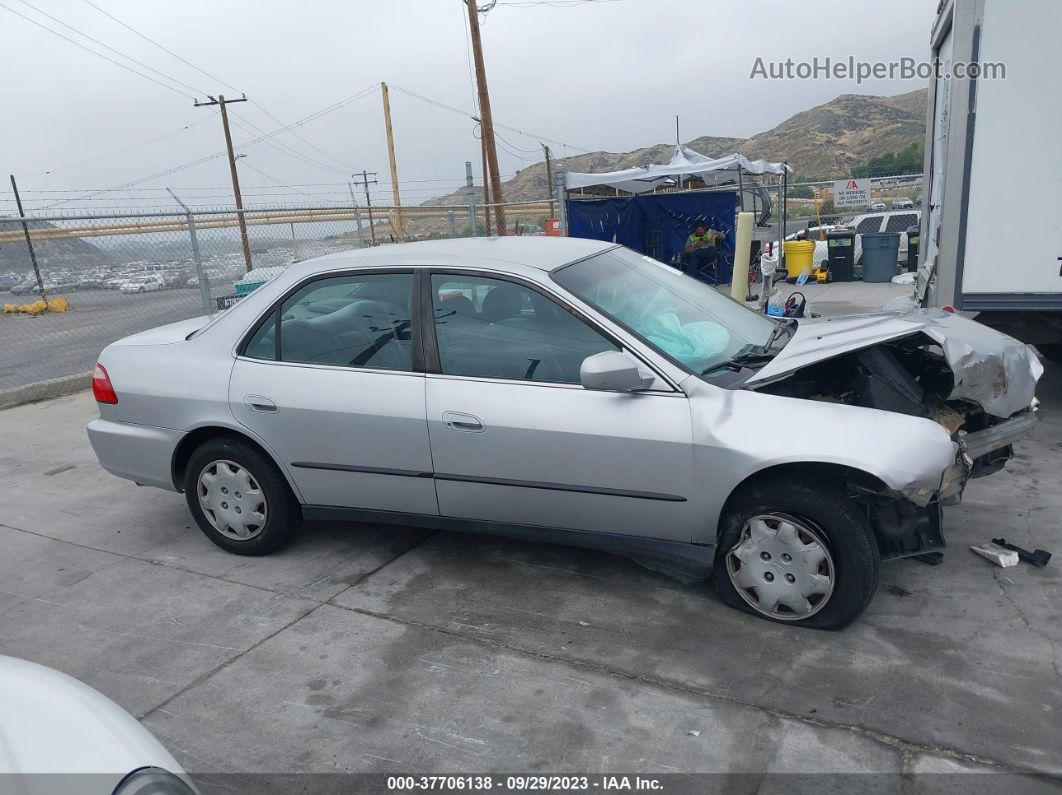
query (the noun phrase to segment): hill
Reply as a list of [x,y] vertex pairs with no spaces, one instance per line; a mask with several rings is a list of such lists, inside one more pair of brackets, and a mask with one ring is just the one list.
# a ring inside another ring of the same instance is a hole
[[[787,160],[799,176],[825,178],[849,175],[853,167],[876,157],[898,151],[914,142],[921,142],[924,136],[927,89],[919,89],[901,95],[882,97],[847,94],[793,116],[771,129],[747,139],[729,137],[703,136],[686,143],[694,150],[710,156],[720,156],[737,151],[752,159]],[[596,152],[556,160],[555,171],[604,172],[668,161],[674,150],[674,144],[656,144],[624,153]],[[547,198],[547,183],[544,162],[539,162],[520,170],[502,185],[506,201],[523,201]],[[425,202],[430,205],[463,204],[465,195],[460,191]]]

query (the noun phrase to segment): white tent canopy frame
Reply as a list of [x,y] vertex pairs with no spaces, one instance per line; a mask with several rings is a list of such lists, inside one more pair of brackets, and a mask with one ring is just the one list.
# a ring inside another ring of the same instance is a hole
[[784,163],[773,163],[763,160],[752,161],[737,153],[714,159],[679,145],[669,163],[602,173],[588,173],[568,172],[565,176],[565,189],[570,190],[593,186],[606,186],[634,194],[646,193],[664,184],[671,184],[687,176],[698,176],[707,186],[739,178],[742,173],[759,175],[770,174],[784,176],[793,170]]

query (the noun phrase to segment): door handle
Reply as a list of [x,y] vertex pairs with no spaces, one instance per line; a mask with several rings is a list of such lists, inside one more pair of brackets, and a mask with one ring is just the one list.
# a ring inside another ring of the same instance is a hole
[[254,411],[265,413],[274,413],[278,411],[278,407],[273,400],[263,396],[257,395],[247,395],[245,398],[245,405],[249,408]]
[[443,422],[446,427],[455,430],[465,432],[483,432],[485,427],[481,419],[473,415],[459,412],[444,412],[443,417]]

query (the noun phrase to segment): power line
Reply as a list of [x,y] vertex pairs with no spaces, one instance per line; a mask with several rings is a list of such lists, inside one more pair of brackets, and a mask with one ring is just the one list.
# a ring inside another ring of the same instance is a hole
[[[279,185],[285,187],[291,187],[284,184],[284,183],[269,174],[249,163],[245,160],[242,165],[256,172]],[[325,199],[318,195],[316,195],[292,188],[295,192],[308,197],[324,201],[335,201],[331,199]],[[284,194],[276,194],[280,195]]]
[[238,93],[242,94],[243,92],[199,67],[150,38],[89,0],[82,0],[87,4],[120,25],[151,44],[161,50],[219,84]]
[[[435,105],[478,122],[479,117],[467,111],[427,97],[389,82],[390,87],[419,100]],[[494,127],[503,129],[537,139],[584,152],[590,152],[591,150],[517,128],[495,122]]]
[[[89,0],[84,0],[85,3],[136,35],[183,63],[226,87],[238,90],[225,81],[218,78],[150,38]],[[58,19],[37,9],[25,0],[18,0],[37,11],[108,49],[174,82],[200,94],[207,93],[200,89],[190,85],[157,70],[99,41],[80,32]],[[353,166],[338,159],[321,149],[294,130],[290,129],[266,108],[255,100],[250,100],[251,103],[288,132],[318,152],[342,165],[344,170],[336,173],[346,173]],[[256,129],[258,134],[263,134],[262,130],[245,118],[245,123]]]
[[152,82],[184,97],[194,99],[194,96],[153,78],[105,55],[94,50],[43,24],[23,14],[0,2],[1,8],[67,41],[72,44],[129,72]]
[[[259,137],[233,148],[242,149],[275,136],[292,127],[299,126],[322,117],[343,107],[357,101],[375,91],[375,84],[355,94],[307,116],[285,127]],[[227,151],[223,150],[165,170],[113,187],[101,189],[88,193],[84,198],[89,198],[102,193],[115,191],[134,186],[161,176],[166,176],[225,155]],[[60,201],[48,207],[55,207],[81,200],[73,199],[68,201]],[[7,7],[0,3],[0,7]]]
[[345,174],[347,171],[317,161],[303,154],[281,141],[273,140],[274,136],[287,130],[281,130],[273,134],[267,134],[243,117],[238,117],[234,112],[230,112],[233,118],[233,124],[244,131],[254,135],[256,129],[259,135],[253,142],[242,144],[235,148],[243,149],[256,143],[265,143],[275,149],[308,165],[332,172]]
[[[41,176],[72,168],[132,150],[160,140],[166,139],[208,120],[209,117],[202,117],[194,122],[172,131],[126,147],[49,170],[23,175],[25,177]],[[42,191],[23,191],[29,193],[34,193]]]
[[[334,156],[317,146],[292,129],[287,131],[314,150],[344,167],[344,173],[349,172],[354,166]],[[251,104],[257,108],[276,123],[285,126],[285,123],[279,119],[258,102],[251,100]]]
[[35,6],[27,0],[17,0],[19,2],[51,20],[74,32],[78,35],[160,76],[194,92],[200,91],[197,88],[158,70],[134,58],[79,30],[73,26]]

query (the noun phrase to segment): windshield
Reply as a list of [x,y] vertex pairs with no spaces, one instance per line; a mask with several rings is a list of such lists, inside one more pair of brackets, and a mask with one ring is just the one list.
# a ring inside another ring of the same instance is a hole
[[777,323],[747,308],[700,281],[683,275],[670,267],[625,248],[616,248],[560,269],[552,274],[556,282],[584,301],[627,327],[659,351],[695,373],[701,374],[716,367],[752,346],[762,348],[769,340]]

